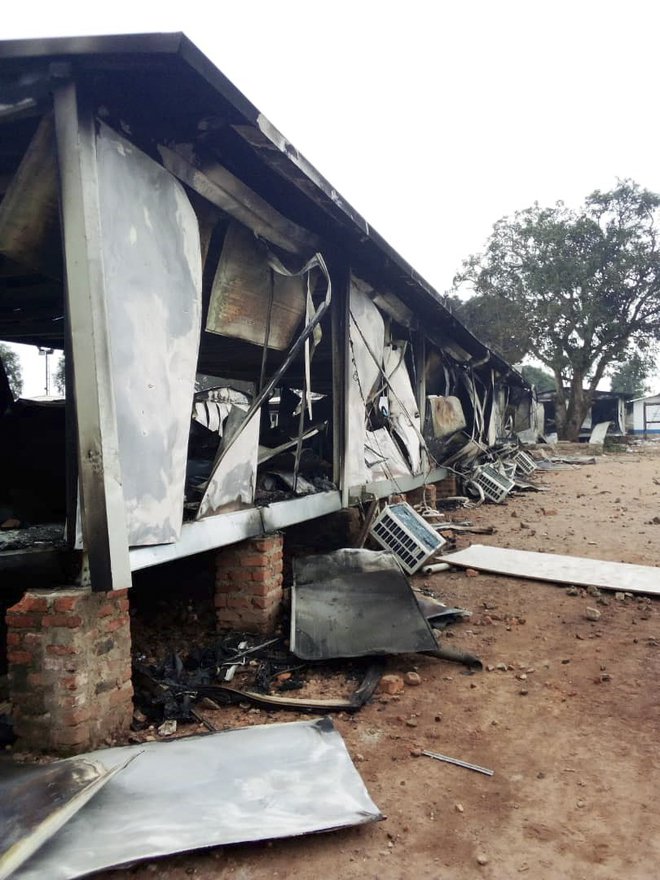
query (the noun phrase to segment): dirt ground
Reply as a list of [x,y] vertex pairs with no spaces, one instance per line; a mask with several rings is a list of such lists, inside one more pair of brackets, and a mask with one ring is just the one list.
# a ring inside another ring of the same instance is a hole
[[[489,575],[469,576],[462,572],[415,579],[417,585],[429,585],[443,601],[473,610],[471,621],[452,627],[447,643],[480,655],[487,669],[472,676],[448,662],[414,656],[390,659],[388,672],[419,671],[421,686],[407,687],[401,697],[377,697],[354,716],[333,717],[370,792],[387,819],[360,828],[295,839],[201,851],[99,875],[106,880],[157,877],[182,880],[193,874],[201,880],[264,880],[268,878],[375,878],[387,880],[436,878],[506,880],[520,876],[569,880],[643,880],[660,877],[660,827],[657,800],[660,783],[660,611],[657,601],[569,593],[565,587]],[[474,542],[660,566],[660,524],[651,522],[660,515],[660,449],[600,456],[596,465],[544,474],[539,481],[552,491],[519,495],[502,506],[487,505],[468,514],[473,523],[496,526],[496,535],[474,537]],[[292,713],[268,713],[237,708],[208,712],[219,727],[297,719]],[[417,748],[434,750],[494,769],[492,778],[412,754]],[[586,619],[587,606],[602,612],[597,622]]]

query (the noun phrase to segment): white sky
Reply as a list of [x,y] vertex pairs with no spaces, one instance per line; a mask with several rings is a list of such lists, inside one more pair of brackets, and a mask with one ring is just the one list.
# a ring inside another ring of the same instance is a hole
[[[217,0],[213,3],[128,2],[117,0],[101,9],[99,3],[39,2],[13,4],[3,15],[0,38],[183,30],[382,235],[441,293],[449,288],[462,260],[482,247],[496,219],[538,201],[548,205],[560,199],[576,206],[594,188],[610,188],[618,177],[631,177],[647,188],[660,192],[658,41],[660,6],[647,0],[523,2],[512,0],[445,2],[425,0],[335,0],[331,3],[296,0]],[[43,393],[43,357],[26,367],[26,393]]]

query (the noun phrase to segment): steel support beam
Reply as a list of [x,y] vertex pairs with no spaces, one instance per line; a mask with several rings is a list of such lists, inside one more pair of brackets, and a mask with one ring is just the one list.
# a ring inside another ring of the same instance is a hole
[[74,81],[58,86],[54,98],[66,275],[66,291],[70,338],[69,348],[73,356],[73,367],[84,546],[88,553],[92,590],[126,589],[132,583],[122,482],[104,281],[95,139],[94,113],[80,99]]

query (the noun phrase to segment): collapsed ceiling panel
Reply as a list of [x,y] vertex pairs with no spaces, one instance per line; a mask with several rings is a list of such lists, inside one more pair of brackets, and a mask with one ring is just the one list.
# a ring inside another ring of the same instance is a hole
[[59,231],[59,190],[53,119],[51,114],[43,117],[15,174],[0,204],[0,253],[21,265],[57,277],[61,277],[61,245]]
[[237,223],[232,223],[226,235],[213,284],[206,326],[206,330],[221,335],[235,338],[282,351],[287,349],[305,313],[305,280],[303,276],[285,276],[274,271],[269,265],[267,249],[249,230]]

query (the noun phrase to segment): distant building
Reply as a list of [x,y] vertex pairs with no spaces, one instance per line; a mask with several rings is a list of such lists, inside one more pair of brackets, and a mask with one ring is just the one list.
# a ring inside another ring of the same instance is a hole
[[660,394],[657,394],[635,399],[630,402],[630,408],[632,416],[632,420],[629,429],[632,434],[645,436],[650,435],[660,435]]
[[[592,393],[592,403],[581,427],[580,440],[588,440],[594,426],[600,423],[610,421],[609,433],[621,435],[626,434],[626,404],[631,400],[631,394],[598,390]],[[545,412],[545,420],[544,434],[550,434],[556,432],[556,391],[538,392],[538,401],[543,404]]]

